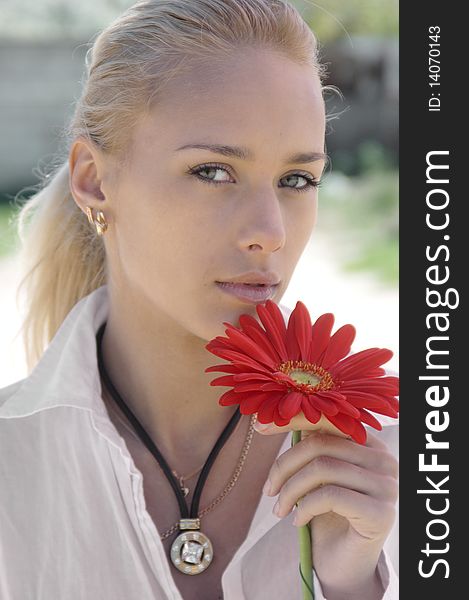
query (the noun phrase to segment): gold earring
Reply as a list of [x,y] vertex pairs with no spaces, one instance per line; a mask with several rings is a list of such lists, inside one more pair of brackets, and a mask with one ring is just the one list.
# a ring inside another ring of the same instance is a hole
[[95,220],[93,216],[91,207],[87,206],[86,209],[86,213],[90,224],[95,225],[96,229],[98,235],[103,235],[107,229],[108,225],[105,219],[103,211],[97,211]]
[[105,219],[104,214],[102,211],[97,211],[96,222],[95,221],[96,228],[98,235],[103,235],[107,229],[108,225]]
[[88,219],[89,223],[92,225],[94,224],[92,213],[92,211],[91,207],[87,206],[86,208],[86,212]]

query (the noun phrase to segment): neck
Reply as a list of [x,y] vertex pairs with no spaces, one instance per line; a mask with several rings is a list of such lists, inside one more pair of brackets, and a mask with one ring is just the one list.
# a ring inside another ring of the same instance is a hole
[[152,327],[143,319],[125,317],[111,305],[102,344],[103,360],[110,379],[122,398],[155,443],[172,468],[179,472],[198,467],[202,464],[235,411],[236,407],[223,407],[218,404],[219,396],[229,388],[209,386],[210,382],[217,374],[204,372],[205,367],[220,363],[220,359],[205,350],[206,340],[181,332],[180,336],[171,335],[162,327]]

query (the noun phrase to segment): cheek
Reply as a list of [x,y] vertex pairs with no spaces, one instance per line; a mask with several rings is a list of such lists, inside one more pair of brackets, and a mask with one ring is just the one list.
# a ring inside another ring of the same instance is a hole
[[[140,216],[131,219],[121,225],[117,242],[119,247],[120,262],[129,277],[133,272],[142,282],[152,286],[156,285],[161,286],[163,281],[166,286],[174,284],[180,289],[189,290],[195,278],[200,279],[201,272],[212,259],[217,241],[215,236],[207,237],[207,221],[200,221],[200,215],[193,214],[188,208],[174,204],[168,209],[163,205],[143,211]],[[181,270],[184,270],[184,277],[180,278]]]
[[318,191],[316,190],[309,206],[308,213],[308,217],[305,221],[307,230],[308,230],[310,234],[314,227],[316,223],[318,210]]
[[287,216],[287,241],[296,248],[302,248],[306,244],[310,237],[317,219],[317,192],[313,195],[309,194],[307,199],[299,203]]

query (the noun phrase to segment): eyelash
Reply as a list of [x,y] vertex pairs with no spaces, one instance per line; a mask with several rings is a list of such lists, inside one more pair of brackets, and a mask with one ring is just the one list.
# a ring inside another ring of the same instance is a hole
[[[208,163],[193,167],[188,166],[189,174],[195,175],[202,182],[214,185],[219,185],[227,182],[213,181],[200,175],[201,171],[212,169],[219,169],[224,171],[231,176],[231,174],[224,165],[217,163]],[[283,186],[297,192],[305,192],[313,188],[317,189],[321,186],[321,182],[311,177],[309,174],[300,172],[296,173],[291,173],[285,177],[296,176],[301,176],[308,182],[303,188],[297,188],[289,186]]]

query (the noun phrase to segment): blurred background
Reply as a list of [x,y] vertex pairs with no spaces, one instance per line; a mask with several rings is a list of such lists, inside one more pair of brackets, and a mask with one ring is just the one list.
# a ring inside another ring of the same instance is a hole
[[[320,40],[322,60],[328,67],[327,85],[338,87],[343,97],[331,92],[326,94],[329,117],[327,147],[332,160],[319,193],[319,221],[281,303],[293,307],[299,298],[307,305],[313,318],[325,312],[335,313],[337,326],[352,322],[358,330],[354,350],[377,346],[391,348],[395,354],[388,367],[398,368],[398,25],[398,0],[325,0],[315,3],[304,0],[292,0]],[[19,332],[22,308],[16,304],[16,290],[19,280],[18,239],[10,220],[16,210],[15,200],[27,198],[31,192],[27,188],[38,183],[38,173],[59,153],[67,155],[62,132],[80,93],[86,52],[94,35],[133,2],[122,0],[0,0],[0,356],[0,388],[27,375]]]

